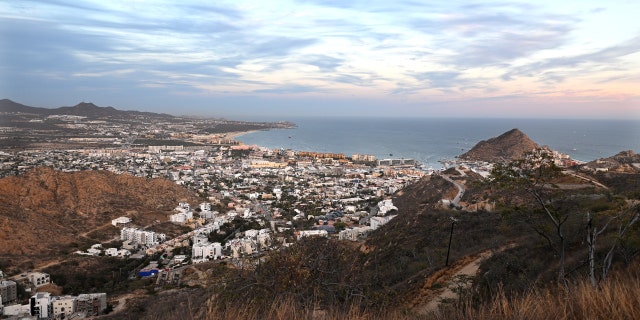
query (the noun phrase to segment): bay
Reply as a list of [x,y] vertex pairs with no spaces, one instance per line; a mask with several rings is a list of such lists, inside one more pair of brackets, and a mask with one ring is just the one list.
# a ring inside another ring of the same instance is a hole
[[297,124],[297,128],[253,132],[237,137],[242,143],[277,149],[291,149],[297,151],[308,151],[342,153],[348,156],[355,154],[371,154],[379,159],[392,158],[415,159],[425,166],[436,168],[440,167],[439,161],[450,160],[467,151],[480,141],[495,137],[514,128],[519,129],[540,145],[548,145],[551,149],[568,154],[574,159],[585,162],[614,155],[621,151],[629,150],[640,151],[640,121],[636,120],[560,119],[443,119],[421,118],[349,118],[315,117],[287,119]]

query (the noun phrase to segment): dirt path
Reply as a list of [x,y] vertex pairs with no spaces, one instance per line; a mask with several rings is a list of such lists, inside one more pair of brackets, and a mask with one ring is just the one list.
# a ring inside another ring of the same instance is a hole
[[[465,257],[456,262],[453,266],[438,271],[428,277],[418,295],[412,302],[413,308],[419,314],[427,314],[436,311],[443,300],[457,299],[457,294],[454,290],[460,287],[465,287],[471,284],[469,281],[464,281],[464,279],[470,279],[476,275],[482,262],[492,256],[497,251],[491,250],[486,250],[479,253]],[[498,249],[497,253],[516,246],[514,242]]]
[[141,297],[145,295],[145,293],[144,292],[140,292],[140,290],[136,290],[136,291],[119,296],[113,300],[112,301],[112,302],[117,301],[117,306],[116,304],[113,310],[113,311],[108,314],[112,315],[118,312],[125,310],[127,303],[128,300],[132,298]]
[[468,285],[467,282],[456,284],[454,280],[459,279],[474,277],[478,270],[482,262],[492,256],[492,251],[484,251],[475,259],[459,268],[450,278],[442,289],[436,291],[427,303],[417,310],[421,314],[425,314],[429,312],[436,311],[441,301],[456,299],[459,294],[453,290],[459,285],[464,286]]
[[44,264],[37,267],[32,270],[36,271],[41,271],[46,268],[52,266],[57,265],[65,261],[64,259],[54,259],[56,260],[52,260],[48,261]]

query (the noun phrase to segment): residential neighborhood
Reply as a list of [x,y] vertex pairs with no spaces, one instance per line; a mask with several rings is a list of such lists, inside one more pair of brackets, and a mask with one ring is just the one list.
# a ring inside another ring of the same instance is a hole
[[[389,198],[392,194],[427,174],[407,160],[376,163],[375,157],[368,155],[345,155],[270,149],[254,146],[230,145],[200,149],[170,148],[150,146],[144,150],[105,149],[56,151],[23,151],[12,153],[0,153],[2,176],[16,175],[37,167],[46,166],[65,172],[85,170],[102,170],[148,178],[164,178],[194,190],[203,201],[196,203],[179,202],[165,221],[184,226],[192,231],[171,238],[138,224],[134,217],[123,216],[112,219],[110,223],[120,231],[112,236],[122,244],[114,248],[111,242],[94,244],[86,250],[76,250],[68,254],[126,258],[159,257],[137,271],[135,276],[143,278],[156,277],[158,284],[179,284],[183,266],[211,261],[228,261],[240,265],[252,258],[308,237],[322,236],[357,241],[376,228],[392,219],[397,211]],[[58,296],[36,289],[51,282],[49,275],[39,272],[29,272],[19,277],[2,281],[2,312],[4,316],[46,319],[79,318],[98,314],[106,309],[106,296]],[[28,282],[35,288],[27,306],[17,302],[14,284]],[[185,255],[175,253],[183,247]]]

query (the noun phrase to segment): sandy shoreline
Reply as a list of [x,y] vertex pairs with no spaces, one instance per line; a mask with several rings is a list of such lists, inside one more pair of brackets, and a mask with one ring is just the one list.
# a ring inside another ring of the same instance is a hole
[[237,140],[237,138],[250,133],[258,132],[260,130],[251,130],[249,131],[231,132],[225,133],[226,137],[226,138],[230,139]]

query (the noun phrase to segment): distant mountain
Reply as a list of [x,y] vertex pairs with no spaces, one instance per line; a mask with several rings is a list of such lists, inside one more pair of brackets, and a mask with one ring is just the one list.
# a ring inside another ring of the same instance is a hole
[[38,114],[44,112],[41,110],[48,110],[48,109],[32,107],[21,104],[8,99],[2,99],[0,102],[0,112],[4,112],[17,113],[19,112],[24,113],[29,113]]
[[23,113],[36,114],[45,116],[52,115],[66,115],[81,116],[89,118],[103,118],[107,117],[124,118],[134,116],[143,116],[155,118],[174,118],[174,116],[158,113],[134,111],[126,111],[118,110],[112,107],[99,107],[92,103],[82,102],[74,106],[68,106],[51,109],[47,108],[33,107],[20,104],[8,99],[2,99],[0,102],[0,112],[17,113]]
[[469,151],[459,156],[460,159],[467,160],[494,162],[508,161],[522,157],[524,153],[525,153],[541,147],[518,129],[513,129],[499,136],[487,140],[483,140],[479,142]]

